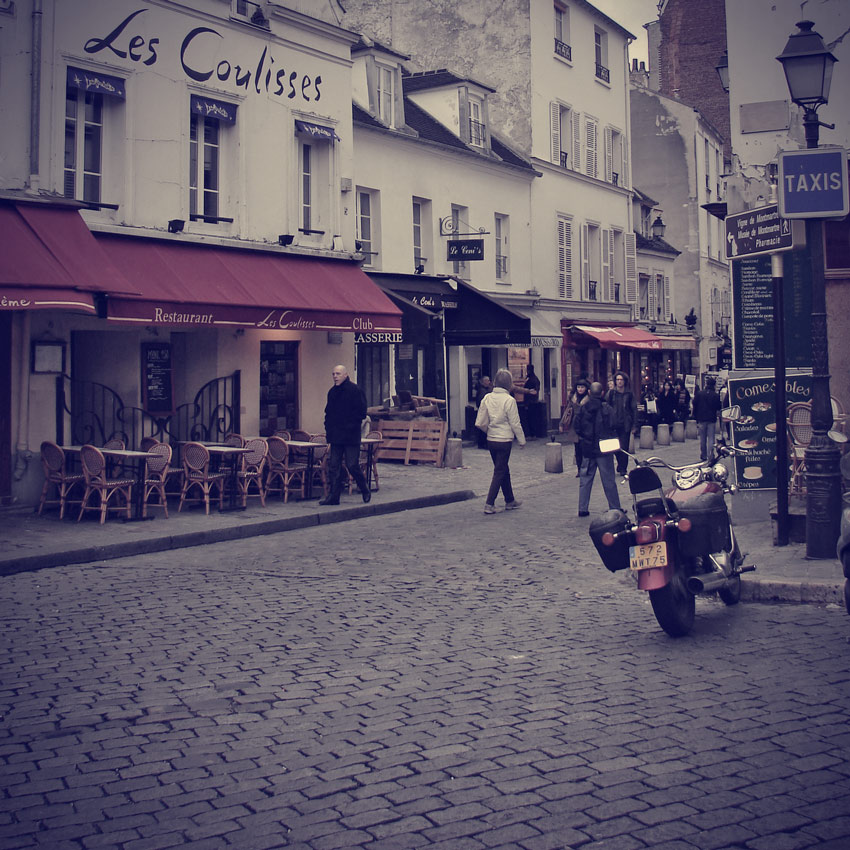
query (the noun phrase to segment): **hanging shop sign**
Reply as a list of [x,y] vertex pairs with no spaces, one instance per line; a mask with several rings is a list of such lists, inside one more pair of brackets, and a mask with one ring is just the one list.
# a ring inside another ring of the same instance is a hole
[[447,260],[454,262],[479,261],[484,259],[484,239],[457,239],[447,242]]

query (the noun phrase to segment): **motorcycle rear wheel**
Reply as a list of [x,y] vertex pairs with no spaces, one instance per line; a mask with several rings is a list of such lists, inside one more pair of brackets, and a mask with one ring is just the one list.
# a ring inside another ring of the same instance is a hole
[[671,637],[681,637],[686,635],[692,630],[695,613],[695,596],[687,590],[681,574],[677,570],[667,585],[656,590],[649,591],[650,600],[656,620],[664,631]]

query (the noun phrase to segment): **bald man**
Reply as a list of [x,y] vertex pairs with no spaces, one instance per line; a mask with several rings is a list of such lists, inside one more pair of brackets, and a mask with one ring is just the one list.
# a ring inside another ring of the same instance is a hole
[[328,460],[329,494],[318,503],[322,505],[339,505],[343,484],[342,460],[360,490],[364,502],[368,503],[371,498],[371,493],[359,464],[361,433],[361,424],[367,413],[367,405],[364,393],[350,380],[347,368],[343,365],[337,365],[332,369],[333,387],[328,391],[325,413],[325,433],[331,448]]

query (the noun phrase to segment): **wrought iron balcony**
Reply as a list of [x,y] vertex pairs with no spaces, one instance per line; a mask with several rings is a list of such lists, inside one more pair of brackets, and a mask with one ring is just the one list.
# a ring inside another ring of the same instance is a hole
[[496,279],[504,279],[508,273],[508,256],[496,255],[495,259],[496,263]]
[[555,46],[554,48],[556,55],[557,55],[571,62],[571,46],[560,40],[555,38],[554,42]]
[[560,166],[563,168],[567,168],[568,164],[568,152],[564,151],[560,151]]
[[619,185],[619,173],[617,172],[612,172],[612,181],[613,185]]
[[590,301],[597,301],[597,288],[598,282],[591,279],[588,283],[588,296]]
[[620,299],[621,285],[618,281],[613,284],[614,288],[614,303],[620,303]]
[[610,81],[610,74],[609,69],[602,65],[596,62],[595,69],[596,77],[602,80],[607,83],[611,82]]

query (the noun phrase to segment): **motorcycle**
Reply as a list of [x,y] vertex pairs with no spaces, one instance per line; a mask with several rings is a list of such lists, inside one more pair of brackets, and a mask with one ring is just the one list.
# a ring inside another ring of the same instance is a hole
[[[655,617],[663,630],[672,637],[686,636],[693,627],[696,595],[716,593],[727,606],[737,604],[741,593],[741,574],[755,570],[755,565],[746,565],[730,522],[725,495],[737,492],[737,486],[728,483],[729,471],[722,461],[744,451],[728,446],[719,435],[709,460],[677,467],[655,456],[642,460],[630,454],[635,466],[627,472],[629,489],[633,497],[634,522],[622,511],[609,511],[591,521],[589,534],[608,571],[630,569],[639,589],[647,591]],[[673,471],[671,488],[665,491],[656,469],[662,467]],[[722,421],[734,421],[741,416],[738,407],[722,411]]]
[[843,573],[845,577],[844,590],[844,598],[845,604],[848,614],[850,614],[850,506],[843,509],[840,529],[841,529],[839,540],[837,546],[837,556],[842,565]]

